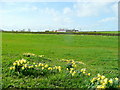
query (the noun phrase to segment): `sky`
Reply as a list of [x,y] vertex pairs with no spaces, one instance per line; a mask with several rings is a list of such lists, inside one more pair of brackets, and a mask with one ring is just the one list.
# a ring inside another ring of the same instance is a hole
[[24,29],[26,30],[30,29],[33,31],[55,30],[62,28],[67,29],[75,29],[83,31],[87,30],[88,31],[114,31],[118,30],[118,2],[113,0],[114,1],[108,2],[110,1],[104,2],[81,2],[76,1],[58,2],[43,2],[35,1],[30,2],[26,1],[16,2],[10,1],[12,2],[4,1],[0,1],[0,29],[7,30],[20,30]]

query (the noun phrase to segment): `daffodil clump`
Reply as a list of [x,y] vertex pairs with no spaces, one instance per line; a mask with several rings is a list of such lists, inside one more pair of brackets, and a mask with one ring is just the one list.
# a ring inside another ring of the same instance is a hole
[[23,68],[28,66],[29,65],[26,65],[30,63],[28,62],[24,59],[20,59],[22,60],[17,60],[14,62],[12,67],[10,67],[10,70],[14,70],[20,72],[20,69],[24,69]]
[[[67,72],[67,76],[69,77],[69,75],[71,80],[71,78],[73,79],[75,78],[80,79],[80,78],[88,82],[86,84],[88,88],[95,88],[99,89],[103,88],[101,89],[105,88],[103,89],[108,88],[120,88],[120,85],[118,84],[118,80],[117,76],[116,78],[107,78],[103,75],[97,74],[97,76],[92,78],[91,80],[91,73],[88,72],[86,68],[83,68],[78,70],[77,65],[78,62],[77,62],[73,60],[66,60],[64,59],[63,61],[67,62],[67,67],[66,65],[65,70],[62,69],[65,69],[60,66],[52,66],[45,63],[37,62],[39,63],[33,62],[28,62],[27,60],[23,59],[19,60],[15,60],[17,61],[13,62],[13,66],[12,66],[9,68],[11,72],[16,74],[17,71],[18,73],[18,75],[33,75],[39,77],[37,76],[44,75],[53,74],[61,72],[63,73],[64,71]],[[37,55],[29,53],[25,53],[24,55],[26,55],[28,57],[32,56],[39,57],[42,59],[44,58],[41,58],[45,56],[43,55]],[[83,64],[80,62],[79,62],[79,63]]]
[[35,68],[36,68],[40,71],[42,72],[40,73],[50,73],[48,72],[52,73],[55,72],[53,73],[57,72],[60,72],[61,70],[61,66],[49,66],[48,64],[38,63],[39,64],[33,63]]
[[31,53],[23,53],[24,56],[29,57],[33,56],[36,57],[40,57],[41,58],[45,56],[43,55],[38,55]]
[[36,75],[40,74],[53,73],[60,72],[61,70],[61,66],[48,66],[50,65],[43,63],[45,64],[41,63],[34,63],[36,62],[30,63],[28,62],[24,59],[20,60],[18,60],[14,62],[12,67],[8,68],[11,70],[17,72],[22,73],[26,75],[36,74]]
[[36,56],[35,54],[31,53],[23,53],[23,55],[27,57]]
[[38,57],[44,57],[44,55],[38,55]]
[[82,68],[81,70],[77,70],[74,68],[72,68],[68,69],[70,68],[65,69],[70,72],[68,73],[71,74],[73,76],[77,76],[81,77],[81,75],[83,75],[90,76],[91,74],[86,72],[86,68]]
[[91,76],[91,73],[88,73],[86,69],[87,68],[82,68],[80,71],[80,73],[85,74],[83,75]]
[[74,75],[78,72],[73,68],[70,68],[70,71],[67,67],[68,72],[69,70],[69,74],[71,74],[72,76],[76,76]]
[[76,61],[72,59],[71,60],[63,59],[61,61],[69,63],[81,64],[85,65],[86,64],[81,61]]
[[107,78],[103,75],[98,74],[97,76],[91,79],[91,86],[90,84],[91,88],[117,88],[118,86],[118,78],[112,78],[114,79],[110,78],[110,79]]
[[67,64],[68,63],[66,67],[67,67],[70,72],[71,67],[72,68],[74,68],[74,70],[77,66],[77,65],[74,60],[69,61],[71,60],[67,60]]

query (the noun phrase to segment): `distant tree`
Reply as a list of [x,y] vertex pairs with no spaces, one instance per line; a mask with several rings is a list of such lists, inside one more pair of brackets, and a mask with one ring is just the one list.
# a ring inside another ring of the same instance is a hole
[[31,29],[28,29],[28,32],[31,32]]
[[44,31],[47,32],[49,32],[49,30]]
[[26,29],[21,30],[24,32],[25,30]]

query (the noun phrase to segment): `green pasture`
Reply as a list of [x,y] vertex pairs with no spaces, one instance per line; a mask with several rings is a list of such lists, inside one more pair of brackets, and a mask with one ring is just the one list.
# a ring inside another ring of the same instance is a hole
[[[22,54],[25,53],[33,53],[37,55],[45,55],[45,57],[50,59],[50,61],[46,60],[42,61],[51,65],[56,65],[60,66],[64,68],[66,67],[66,62],[61,62],[61,59],[73,59],[76,61],[80,61],[85,63],[85,65],[78,65],[77,67],[78,69],[83,67],[87,69],[91,74],[91,78],[98,74],[99,73],[104,75],[109,78],[113,78],[118,76],[118,36],[112,36],[82,35],[71,35],[73,34],[64,35],[34,34],[22,34],[16,33],[18,34],[8,33],[2,33],[2,75],[3,79],[2,80],[2,84],[3,88],[6,88],[11,86],[25,88],[65,88],[63,87],[72,88],[85,88],[85,82],[82,82],[82,80],[85,81],[85,78],[81,77],[82,79],[75,78],[75,80],[66,78],[64,77],[64,73],[59,73],[54,75],[34,77],[22,76],[20,77],[16,75],[11,75],[9,72],[9,67],[12,66],[12,63],[17,60],[24,58]],[[42,62],[37,59],[33,58],[35,63],[36,62]],[[31,59],[30,59],[30,60],[34,61]]]
[[111,33],[116,34],[118,33],[119,35],[120,32],[118,31],[102,31],[98,33],[108,33],[113,34]]

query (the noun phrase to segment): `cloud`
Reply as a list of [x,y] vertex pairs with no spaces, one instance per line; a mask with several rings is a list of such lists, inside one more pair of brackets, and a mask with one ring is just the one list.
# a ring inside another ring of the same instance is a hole
[[31,10],[35,11],[39,9],[37,8],[39,7],[33,6],[32,5]]
[[72,23],[73,22],[72,18],[67,14],[71,14],[71,9],[67,7],[68,8],[63,8],[63,12],[61,12],[55,9],[46,7],[46,8],[41,9],[41,13],[44,13],[45,14],[53,20],[54,23],[55,21],[55,23],[63,25],[63,24]]
[[7,13],[5,14],[10,13],[21,12],[34,11],[38,10],[39,8],[35,6],[27,6],[19,7],[19,6],[15,8],[10,8],[12,9],[8,8],[7,9],[1,8],[0,10],[0,14],[2,14]]
[[84,17],[97,16],[101,14],[102,13],[108,13],[105,11],[109,11],[108,5],[111,3],[107,2],[80,2],[82,3],[79,2],[77,3],[76,3],[73,5],[74,11],[78,17]]
[[59,17],[54,17],[53,20],[55,22],[58,24],[69,24],[73,22],[73,20],[71,18],[67,17],[57,16]]
[[71,14],[72,12],[71,8],[67,7],[66,6],[63,10],[63,14]]
[[113,22],[118,20],[117,17],[109,17],[105,18],[99,21],[101,23],[109,22]]
[[[112,22],[116,20],[118,18],[113,15],[116,11],[116,3],[106,2],[75,2],[70,5],[67,6],[67,2],[65,7],[62,7],[62,6],[58,8],[53,7],[49,7],[49,2],[48,4],[47,2],[48,5],[44,6],[46,7],[40,7],[37,5],[30,3],[24,3],[19,5],[17,4],[12,8],[2,8],[0,11],[0,15],[3,15],[3,18],[1,18],[6,20],[0,20],[3,21],[3,25],[9,25],[13,26],[14,24],[19,27],[22,28],[24,24],[25,25],[28,27],[33,27],[35,28],[35,25],[38,25],[36,27],[40,28],[44,27],[47,28],[51,27],[55,28],[59,27],[63,28],[61,27],[68,28],[66,27],[76,28],[80,29],[81,27],[84,29],[92,29],[101,28],[101,26],[104,28],[101,24],[107,24],[104,22],[108,22],[107,27],[111,26],[112,25],[108,23],[111,22]],[[99,22],[97,22],[98,18],[103,18]],[[15,21],[13,23],[11,17],[14,18]],[[48,23],[49,24],[52,25],[47,27],[46,27]],[[91,20],[91,16],[94,20],[90,21]],[[26,13],[24,15],[24,12],[28,12]],[[39,23],[40,25],[41,27],[39,27]],[[24,5],[27,4],[29,5]],[[106,18],[103,17],[108,17]],[[41,25],[46,25],[44,26]],[[4,28],[6,28],[5,26]],[[20,25],[22,26],[19,26]]]
[[55,9],[46,7],[46,8],[41,9],[40,12],[43,13],[54,16],[57,16],[58,14],[58,13]]
[[113,14],[114,12],[117,17],[118,13],[118,3],[114,3],[111,7]]

